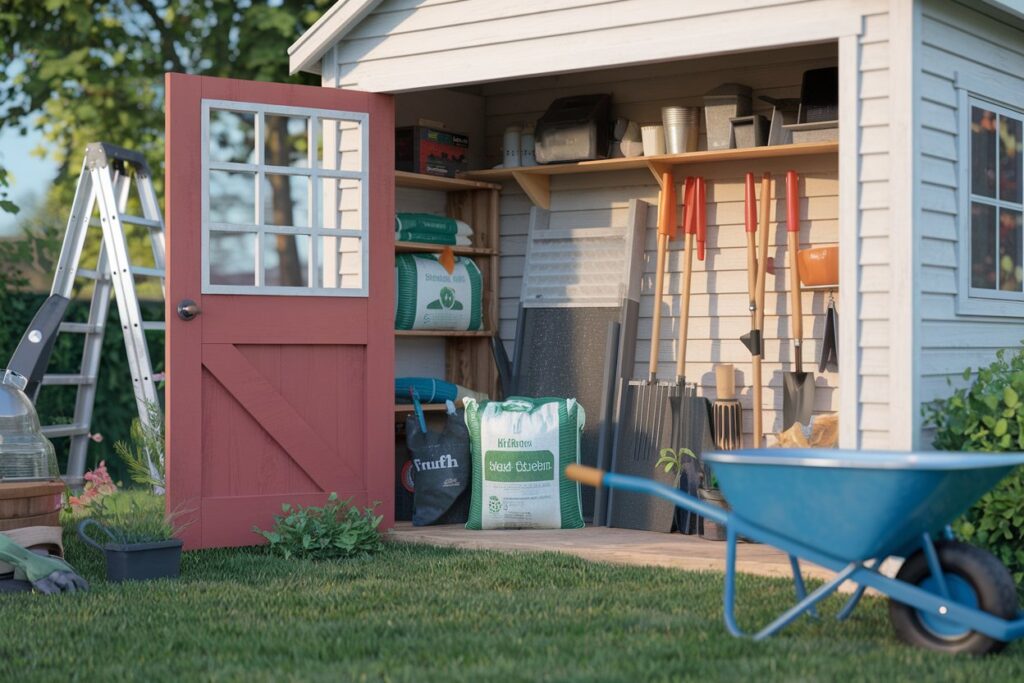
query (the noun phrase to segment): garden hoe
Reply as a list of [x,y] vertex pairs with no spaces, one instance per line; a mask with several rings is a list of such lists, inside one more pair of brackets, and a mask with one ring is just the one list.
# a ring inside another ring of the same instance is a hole
[[806,426],[810,421],[813,409],[815,386],[813,373],[802,372],[802,312],[801,289],[798,261],[799,239],[799,182],[797,172],[789,170],[786,177],[787,219],[787,233],[790,262],[790,284],[791,306],[790,317],[794,347],[794,371],[784,373],[783,378],[784,386],[783,431],[798,422]]
[[[670,444],[672,426],[670,400],[675,390],[674,385],[657,382],[657,373],[666,262],[669,242],[675,232],[675,188],[671,171],[662,174],[662,189],[659,202],[657,256],[650,352],[647,378],[622,382],[619,420],[613,446],[612,471],[656,479],[671,485],[673,476],[655,469],[660,449]],[[608,498],[608,526],[669,532],[672,526],[674,505],[630,492],[616,492]]]

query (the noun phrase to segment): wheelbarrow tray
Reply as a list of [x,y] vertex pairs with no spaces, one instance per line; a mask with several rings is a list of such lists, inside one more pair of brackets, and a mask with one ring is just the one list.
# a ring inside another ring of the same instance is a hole
[[906,556],[920,545],[921,534],[939,532],[1017,466],[1024,463],[1024,454],[1008,454],[860,452],[817,449],[751,449],[706,454],[733,515],[749,524],[842,561],[855,562],[892,555]]

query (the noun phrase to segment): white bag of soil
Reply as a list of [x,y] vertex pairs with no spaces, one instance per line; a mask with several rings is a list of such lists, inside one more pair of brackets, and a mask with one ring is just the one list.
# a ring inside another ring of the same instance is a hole
[[395,330],[479,330],[482,326],[482,275],[476,264],[469,258],[456,257],[453,272],[449,273],[438,261],[436,255],[414,254],[403,253],[396,256],[395,261],[396,286],[395,309]]
[[585,422],[585,410],[573,399],[513,397],[504,401],[477,401],[465,398],[465,419],[469,429],[473,468],[469,518],[466,526],[470,529],[532,528],[538,529],[583,528],[579,485],[564,476],[564,467],[579,462],[580,435]]

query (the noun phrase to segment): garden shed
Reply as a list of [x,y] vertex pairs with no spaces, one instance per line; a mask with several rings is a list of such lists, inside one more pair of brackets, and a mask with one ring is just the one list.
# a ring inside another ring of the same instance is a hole
[[[716,396],[714,365],[733,363],[747,441],[751,431],[751,355],[738,338],[750,329],[744,225],[744,174],[772,173],[770,242],[776,273],[767,277],[764,333],[765,432],[781,428],[784,375],[794,363],[789,298],[785,174],[798,171],[800,246],[839,245],[838,284],[802,294],[805,359],[816,366],[830,298],[839,312],[837,368],[815,373],[814,413],[839,413],[839,445],[844,448],[905,449],[928,446],[920,406],[947,391],[946,381],[1019,341],[1024,304],[1021,162],[1024,152],[1024,14],[1012,2],[953,0],[702,0],[686,3],[664,0],[340,0],[290,48],[291,70],[320,73],[324,89],[393,96],[372,106],[394,112],[363,119],[362,166],[340,167],[365,172],[375,152],[365,146],[377,126],[441,126],[468,138],[467,170],[454,179],[395,171],[393,205],[398,211],[444,213],[474,225],[474,239],[453,252],[476,259],[484,281],[483,329],[458,335],[416,330],[395,332],[394,366],[365,377],[389,389],[393,375],[440,375],[485,393],[498,386],[488,342],[494,334],[509,347],[517,332],[530,230],[599,237],[600,231],[642,229],[642,265],[633,377],[646,376],[655,307],[662,307],[659,377],[673,377],[682,287],[682,239],[670,243],[664,297],[655,296],[657,221],[655,207],[666,170],[678,185],[689,175],[706,178],[707,255],[694,265],[686,372],[708,399]],[[556,165],[518,166],[503,163],[503,137],[510,127],[530,127],[559,96],[607,93],[614,116],[641,123],[660,121],[664,105],[703,106],[706,93],[729,82],[750,86],[754,113],[772,116],[771,99],[799,98],[805,72],[838,68],[838,132],[834,138],[786,145],[711,150],[703,118],[696,151],[654,158],[630,157]],[[392,266],[395,245],[369,237],[354,248],[344,239],[323,249],[342,281],[358,267],[372,268]],[[558,264],[580,283],[601,273],[583,258]],[[390,218],[368,217],[363,204],[362,227],[390,231]],[[394,502],[382,476],[375,476],[389,523]],[[399,241],[398,253],[421,250]],[[562,291],[572,306],[572,281]]]

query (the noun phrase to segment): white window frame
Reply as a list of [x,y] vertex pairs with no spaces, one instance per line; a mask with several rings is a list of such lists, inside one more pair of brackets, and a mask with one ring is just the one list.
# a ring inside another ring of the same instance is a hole
[[[299,296],[369,297],[369,163],[369,115],[365,112],[320,109],[212,99],[202,99],[201,104],[202,184],[201,209],[201,265],[203,294]],[[355,237],[360,239],[361,262],[360,287],[286,286],[263,286],[262,250],[265,233],[309,236],[307,283],[322,283],[321,242],[324,237]],[[255,285],[234,285],[212,284],[210,280],[209,239],[211,230],[244,234],[255,233]],[[255,173],[254,220],[252,224],[226,224],[209,221],[209,174],[210,170]],[[307,206],[309,227],[274,226],[259,220],[263,211],[263,181],[267,172],[284,175],[298,175],[309,179]],[[254,115],[255,163],[210,161],[210,110],[221,110]],[[307,118],[308,157],[309,165],[300,167],[266,165],[263,158],[264,142],[263,135],[265,115]],[[351,121],[360,125],[360,171],[349,171],[320,168],[316,162],[316,136],[320,119]],[[360,229],[326,229],[322,227],[321,178],[352,179],[360,182]]]
[[[958,255],[956,310],[957,315],[1024,318],[1024,292],[1011,292],[994,289],[974,288],[971,283],[971,216],[972,190],[971,122],[973,105],[1024,121],[1024,93],[1017,93],[1014,85],[1001,83],[999,79],[973,74],[956,73],[956,82],[958,109],[958,178],[959,182],[957,227]],[[983,203],[999,208],[1021,209],[1022,205],[998,199],[998,179],[996,199],[981,197]],[[1001,97],[994,97],[989,93],[999,93]],[[1022,181],[1024,181],[1024,168],[1022,168]]]

